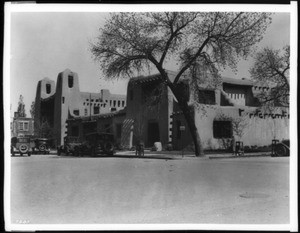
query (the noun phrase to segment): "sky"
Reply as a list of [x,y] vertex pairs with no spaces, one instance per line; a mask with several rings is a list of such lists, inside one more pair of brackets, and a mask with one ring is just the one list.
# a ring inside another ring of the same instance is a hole
[[[111,93],[120,94],[126,94],[127,80],[105,81],[98,64],[93,59],[90,49],[90,43],[94,42],[99,32],[99,28],[103,26],[105,21],[105,17],[109,17],[109,13],[91,12],[14,12],[11,13],[10,66],[10,90],[11,116],[17,108],[19,96],[23,94],[27,116],[30,117],[30,107],[35,98],[37,85],[38,81],[46,77],[56,81],[58,74],[68,68],[78,74],[79,78],[80,91],[93,92],[99,92],[100,89],[109,89]],[[274,13],[272,23],[267,30],[263,40],[258,44],[259,48],[267,46],[277,49],[281,49],[285,45],[290,44],[290,13]],[[238,73],[234,74],[230,69],[225,70],[222,75],[235,78],[250,78],[248,70],[252,63],[252,58],[245,61],[241,61],[238,65]]]

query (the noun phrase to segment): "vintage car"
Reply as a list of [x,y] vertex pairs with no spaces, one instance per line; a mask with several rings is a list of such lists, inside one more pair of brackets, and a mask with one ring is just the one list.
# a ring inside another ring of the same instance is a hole
[[36,145],[32,148],[32,152],[34,153],[38,153],[49,154],[50,152],[50,140],[46,138],[38,138],[34,140],[34,143]]
[[276,143],[274,150],[273,156],[289,156],[290,154],[290,140],[283,140],[282,142]]
[[113,155],[115,152],[114,139],[114,135],[109,133],[89,133],[91,134],[87,134],[84,141],[79,149],[79,153],[80,155],[87,154],[94,156],[105,154],[108,155]]
[[66,136],[64,139],[64,145],[61,146],[57,148],[57,154],[60,155],[63,153],[63,154],[67,155],[71,154],[77,156],[75,155],[79,155],[79,149],[82,145],[82,143],[78,137]]
[[64,143],[65,144],[57,149],[59,156],[63,153],[66,155],[71,154],[75,156],[79,156],[88,155],[95,156],[103,154],[112,155],[113,155],[115,151],[114,142],[114,138],[113,134],[105,133],[88,133],[82,141],[79,137],[65,137]]
[[29,137],[15,137],[11,138],[11,155],[14,156],[17,154],[20,154],[22,157],[25,153],[26,154],[29,156],[31,156],[32,152],[32,149],[31,149],[34,145]]

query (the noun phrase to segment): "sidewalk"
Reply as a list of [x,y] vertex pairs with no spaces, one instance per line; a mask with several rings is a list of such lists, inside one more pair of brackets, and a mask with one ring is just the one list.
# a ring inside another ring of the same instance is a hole
[[[186,151],[182,153],[182,151],[155,151],[145,150],[144,157],[147,158],[155,158],[176,159],[190,158],[203,159],[214,159],[231,158],[235,158],[256,157],[266,157],[271,156],[271,152],[250,152],[240,156],[233,155],[232,153],[211,153],[211,152],[206,154],[202,157],[195,157],[195,154],[192,152],[188,152]],[[135,151],[119,151],[115,154],[118,156],[131,157],[135,156]]]

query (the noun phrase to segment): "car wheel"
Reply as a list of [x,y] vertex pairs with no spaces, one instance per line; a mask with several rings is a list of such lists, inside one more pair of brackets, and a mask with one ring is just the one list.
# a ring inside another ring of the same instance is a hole
[[29,149],[29,147],[25,144],[21,144],[19,147],[19,152],[20,150],[21,154],[27,153]]
[[74,147],[73,155],[78,157],[79,155],[79,147],[75,146],[77,147]]
[[282,145],[277,145],[275,151],[276,155],[279,156],[286,156],[287,154],[287,149]]

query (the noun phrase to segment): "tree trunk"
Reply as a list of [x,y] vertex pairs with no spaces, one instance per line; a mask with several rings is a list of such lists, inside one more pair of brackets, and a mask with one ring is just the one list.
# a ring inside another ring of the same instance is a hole
[[203,148],[201,143],[201,139],[195,124],[194,113],[195,112],[191,111],[186,101],[179,101],[179,106],[183,112],[184,116],[189,128],[194,144],[195,148],[195,156],[197,157],[204,156],[204,153]]
[[195,148],[195,156],[197,157],[204,156],[204,153],[203,148],[201,143],[201,139],[195,124],[194,113],[194,111],[190,111],[190,109],[188,105],[189,97],[185,98],[186,97],[184,93],[182,93],[182,87],[170,82],[170,80],[168,76],[164,70],[158,68],[163,78],[166,82],[168,87],[169,87],[176,98],[178,102],[179,106],[183,113],[186,121],[190,130],[190,131],[193,141]]

